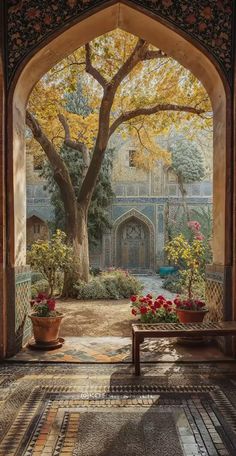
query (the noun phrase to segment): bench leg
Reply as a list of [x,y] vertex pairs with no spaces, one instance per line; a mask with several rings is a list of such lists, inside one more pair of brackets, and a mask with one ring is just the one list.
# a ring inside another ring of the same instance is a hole
[[134,351],[135,337],[133,330],[132,333],[132,364],[134,364],[135,358]]
[[140,341],[139,336],[138,338],[136,334],[134,337],[134,359],[135,371],[135,375],[138,376],[140,375]]

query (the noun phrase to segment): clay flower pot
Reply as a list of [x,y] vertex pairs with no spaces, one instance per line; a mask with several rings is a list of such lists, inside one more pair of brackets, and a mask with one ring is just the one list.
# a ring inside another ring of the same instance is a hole
[[40,317],[30,313],[29,317],[32,321],[33,331],[35,341],[37,346],[53,347],[58,345],[59,339],[59,333],[61,322],[64,317],[63,313],[52,317]]
[[196,310],[176,309],[176,313],[181,323],[191,323],[202,322],[205,316],[208,311],[207,309],[197,310]]

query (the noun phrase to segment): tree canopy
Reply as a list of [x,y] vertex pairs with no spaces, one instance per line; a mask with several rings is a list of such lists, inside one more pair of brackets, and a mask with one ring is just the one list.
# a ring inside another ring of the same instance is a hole
[[[74,247],[74,253],[77,259],[79,277],[87,281],[89,276],[88,241],[88,213],[106,152],[109,150],[109,141],[115,131],[125,137],[134,137],[139,146],[136,155],[137,165],[144,168],[152,167],[157,159],[170,164],[170,152],[161,148],[157,141],[158,135],[167,133],[174,124],[177,129],[189,122],[197,128],[210,128],[212,120],[210,100],[203,86],[192,74],[163,52],[144,40],[117,29],[96,39],[77,50],[53,68],[37,84],[30,98],[25,121],[33,134],[28,136],[33,152],[37,154],[41,147],[48,159],[64,205],[66,217],[66,232]],[[73,176],[61,153],[64,146],[77,151],[83,159],[84,167],[80,188],[77,194],[73,184]],[[78,82],[89,109],[86,114],[68,106],[68,97],[76,96]]]
[[[212,117],[210,100],[202,84],[187,70],[177,62],[153,46],[147,43],[141,59],[131,69],[127,68],[121,81],[116,91],[112,105],[110,119],[110,134],[116,131],[126,138],[131,136],[136,144],[136,165],[142,167],[150,169],[158,158],[170,164],[170,154],[165,149],[161,148],[156,139],[160,134],[166,134],[173,125],[178,130],[210,129],[212,125]],[[36,117],[44,131],[59,150],[65,139],[65,124],[61,122],[63,114],[67,122],[71,140],[84,142],[91,152],[94,146],[98,130],[100,106],[105,86],[113,81],[121,68],[130,57],[135,47],[140,41],[133,35],[117,29],[94,40],[84,47],[80,48],[53,68],[38,82],[31,95],[28,108]],[[78,80],[83,97],[86,101],[87,115],[72,108],[68,109],[68,98],[72,104],[74,99],[76,104]],[[31,149],[36,155],[41,153],[38,145],[32,137],[27,141]]]

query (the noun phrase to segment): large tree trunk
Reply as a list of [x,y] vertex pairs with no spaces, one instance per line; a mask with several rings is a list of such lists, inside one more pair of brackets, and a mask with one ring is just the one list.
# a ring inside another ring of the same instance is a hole
[[62,293],[63,297],[67,297],[73,294],[73,288],[75,283],[80,280],[83,281],[88,282],[89,278],[89,247],[88,240],[87,217],[87,211],[84,210],[83,207],[77,206],[75,209],[73,219],[74,217],[74,224],[67,224],[66,230],[73,247],[73,251],[74,259],[73,268],[69,271],[65,273],[63,291]]

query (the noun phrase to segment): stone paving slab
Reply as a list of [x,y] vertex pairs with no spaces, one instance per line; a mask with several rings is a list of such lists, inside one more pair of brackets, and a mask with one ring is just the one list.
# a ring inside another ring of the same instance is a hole
[[0,456],[44,456],[48,455],[111,456],[174,456],[228,456],[236,455],[236,426],[235,415],[236,393],[236,365],[225,364],[176,366],[171,364],[150,369],[144,366],[144,375],[139,378],[133,376],[132,369],[127,366],[84,366],[33,364],[23,366],[18,364],[13,365],[5,364],[0,367],[0,387],[4,397],[0,404]]
[[[131,338],[125,337],[66,337],[65,342],[62,348],[51,351],[47,351],[33,350],[26,347],[10,359],[13,361],[38,362],[42,361],[55,362],[90,363],[131,363]],[[141,346],[141,362],[173,362],[177,361],[194,362],[230,360],[231,358],[224,355],[220,350],[215,343],[211,343],[193,346],[177,344],[174,339],[163,339],[159,340],[151,339],[147,339]]]

